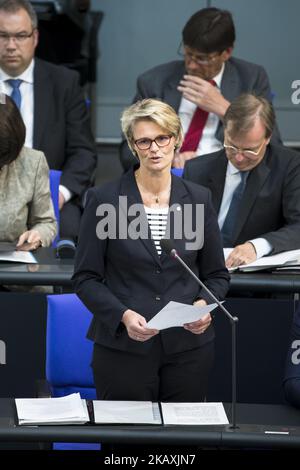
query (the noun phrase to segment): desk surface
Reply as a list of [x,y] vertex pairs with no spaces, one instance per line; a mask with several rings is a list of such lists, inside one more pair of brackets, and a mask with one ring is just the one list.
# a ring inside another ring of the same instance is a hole
[[[42,285],[65,286],[72,286],[71,278],[73,273],[73,265],[74,261],[71,259],[56,259],[54,248],[41,248],[34,253],[39,264],[29,264],[0,262],[0,284],[5,285]],[[266,273],[259,272],[255,273],[233,273],[231,276],[230,293],[242,293],[246,291],[270,293],[291,293],[300,292],[300,272],[295,274],[281,272],[275,273]]]
[[[275,405],[237,404],[237,417],[238,429],[233,430],[228,426],[160,426],[122,425],[48,426],[40,426],[32,427],[16,425],[16,413],[15,404],[12,398],[0,399],[0,442],[49,442],[53,441],[118,443],[123,444],[186,445],[202,445],[214,447],[229,447],[300,448],[300,410],[287,406]],[[230,405],[225,405],[228,414],[230,417]]]

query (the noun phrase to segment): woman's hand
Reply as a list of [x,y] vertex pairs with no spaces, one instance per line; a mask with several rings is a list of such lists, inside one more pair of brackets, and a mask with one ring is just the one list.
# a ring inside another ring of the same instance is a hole
[[17,250],[24,251],[31,251],[37,249],[40,245],[41,247],[41,240],[40,235],[38,231],[33,229],[34,230],[31,230],[27,231],[20,235],[18,242],[16,246]]
[[121,322],[122,321],[125,326],[127,330],[128,336],[132,339],[136,341],[142,342],[146,341],[159,333],[159,330],[146,328],[146,322],[145,318],[136,312],[129,309],[124,312]]
[[[203,334],[210,325],[212,320],[212,318],[209,312],[207,315],[206,315],[201,319],[194,322],[188,323],[183,325],[185,329],[195,334]],[[201,307],[207,305],[206,301],[202,299],[196,301],[193,305]]]

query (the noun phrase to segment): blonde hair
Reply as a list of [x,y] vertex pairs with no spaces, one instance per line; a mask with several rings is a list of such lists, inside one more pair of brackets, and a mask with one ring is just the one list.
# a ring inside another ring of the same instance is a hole
[[173,108],[167,104],[157,99],[142,99],[124,110],[121,116],[121,122],[122,130],[125,136],[130,149],[135,153],[134,144],[134,140],[133,133],[135,124],[140,121],[144,120],[152,122],[159,126],[168,134],[174,136],[175,140],[175,149],[180,148],[183,141],[183,133],[179,117],[178,116]]

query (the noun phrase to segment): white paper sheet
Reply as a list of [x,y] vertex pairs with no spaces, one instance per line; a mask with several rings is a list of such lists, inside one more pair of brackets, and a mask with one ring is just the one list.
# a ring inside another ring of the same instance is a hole
[[139,424],[162,424],[158,404],[146,401],[124,401],[94,400],[93,402],[95,423],[99,424],[103,423],[116,423]]
[[37,262],[36,258],[35,258],[31,252],[23,251],[13,251],[11,252],[1,252],[0,255],[0,261],[18,262],[25,263],[32,263],[36,264]]
[[215,303],[207,305],[202,307],[175,302],[171,301],[161,310],[147,323],[146,327],[160,330],[172,327],[182,327],[184,324],[196,321],[203,317],[208,313],[215,309],[218,305]]
[[173,425],[224,425],[229,424],[224,408],[222,403],[204,402],[206,403],[161,403],[164,424]]

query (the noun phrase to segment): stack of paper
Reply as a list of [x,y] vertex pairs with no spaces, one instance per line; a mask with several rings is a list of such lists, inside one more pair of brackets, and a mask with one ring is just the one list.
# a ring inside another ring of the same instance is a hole
[[15,399],[19,424],[22,425],[43,425],[66,424],[83,424],[89,421],[89,415],[87,409],[85,400],[82,400],[79,393],[75,393],[64,397],[54,398],[38,398],[32,399],[28,398],[22,399]]

